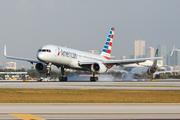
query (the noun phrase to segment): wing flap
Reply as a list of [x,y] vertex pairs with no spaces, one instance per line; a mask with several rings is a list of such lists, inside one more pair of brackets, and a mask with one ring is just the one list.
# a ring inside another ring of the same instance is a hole
[[156,60],[163,59],[163,57],[157,57],[153,58],[146,58],[134,59],[120,60],[111,60],[101,61],[87,62],[78,62],[79,65],[89,65],[94,64],[100,62],[101,62],[106,65],[120,65],[131,64],[135,63],[138,64],[142,62],[145,62],[147,60]]
[[147,58],[133,59],[119,60],[111,60],[103,61],[104,64],[115,65],[120,65],[131,64],[135,63],[138,64],[142,62],[145,62],[147,60],[159,60],[164,58],[162,57],[156,57],[152,58]]
[[78,62],[78,63],[80,66],[85,65],[91,65],[96,63],[98,62]]

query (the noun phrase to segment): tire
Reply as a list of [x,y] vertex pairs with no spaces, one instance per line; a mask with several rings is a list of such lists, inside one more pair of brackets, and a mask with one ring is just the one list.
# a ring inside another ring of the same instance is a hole
[[59,77],[59,81],[67,81],[67,77]]
[[45,74],[48,76],[51,76],[51,73],[50,72]]
[[98,79],[98,77],[90,77],[90,81],[92,82],[96,82]]
[[160,75],[156,75],[155,78],[158,79],[160,78]]

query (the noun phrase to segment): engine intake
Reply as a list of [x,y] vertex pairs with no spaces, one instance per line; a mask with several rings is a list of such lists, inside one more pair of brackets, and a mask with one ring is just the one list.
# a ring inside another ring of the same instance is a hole
[[42,63],[37,63],[35,67],[38,72],[42,73],[46,73],[47,69],[47,65],[46,65]]
[[107,70],[107,68],[104,64],[100,63],[95,63],[91,65],[91,69],[93,72],[100,73],[105,73]]
[[149,67],[151,68],[148,68],[147,73],[150,75],[155,73],[156,71],[153,67]]

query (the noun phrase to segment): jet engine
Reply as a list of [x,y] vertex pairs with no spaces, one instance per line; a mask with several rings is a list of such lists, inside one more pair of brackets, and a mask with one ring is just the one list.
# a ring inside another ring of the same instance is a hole
[[47,65],[46,65],[42,63],[37,63],[35,67],[38,72],[42,73],[46,73],[47,71]]
[[91,69],[93,72],[100,73],[104,73],[108,70],[106,66],[104,64],[100,63],[95,63],[91,65]]
[[156,71],[157,70],[153,67],[136,67],[132,69],[131,72],[134,72],[132,73],[137,74],[141,76],[146,76],[154,74]]
[[147,73],[150,75],[155,73],[156,71],[156,69],[152,67],[150,67],[149,69],[148,67]]

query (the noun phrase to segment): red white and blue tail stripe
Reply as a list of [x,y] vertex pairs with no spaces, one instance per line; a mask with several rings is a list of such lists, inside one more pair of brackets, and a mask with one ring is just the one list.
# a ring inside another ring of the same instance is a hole
[[107,38],[107,42],[106,40],[103,50],[101,54],[101,56],[105,57],[106,59],[110,59],[111,54],[110,56],[111,52],[112,45],[114,34],[115,27],[114,29],[113,26],[110,30],[109,34]]

